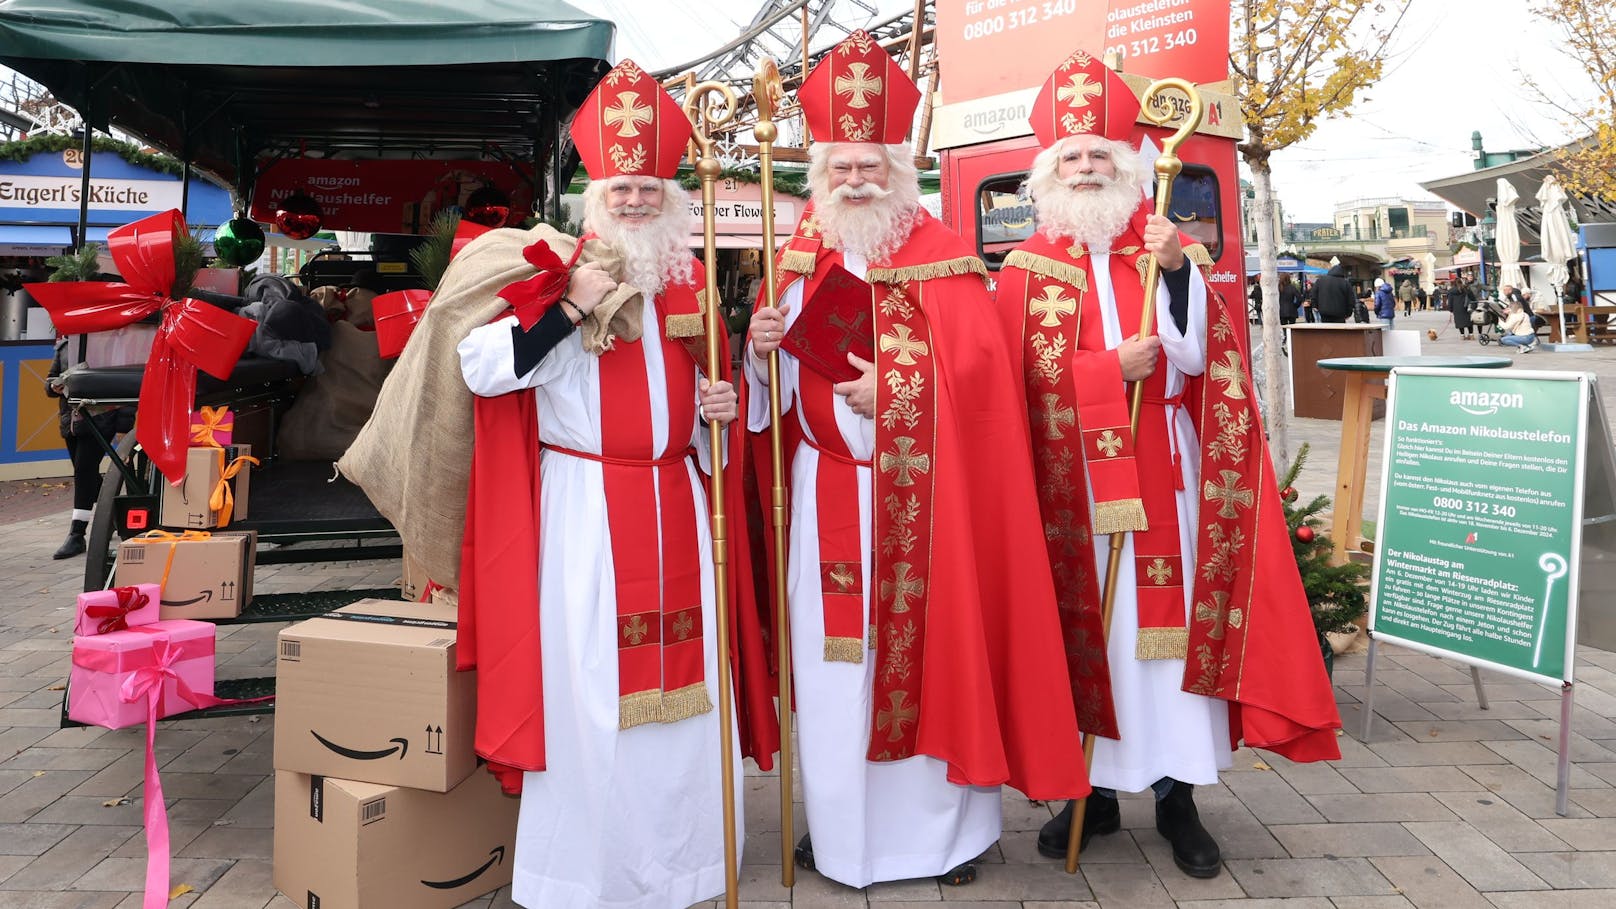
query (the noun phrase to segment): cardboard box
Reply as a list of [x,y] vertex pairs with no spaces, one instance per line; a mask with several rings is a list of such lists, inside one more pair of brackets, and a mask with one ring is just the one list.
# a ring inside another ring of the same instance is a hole
[[[145,583],[161,584],[167,566],[168,578],[162,589],[159,614],[163,620],[235,618],[252,599],[252,581],[256,558],[256,531],[217,531],[202,539],[169,540],[147,534],[123,541],[119,548],[113,586],[125,586]],[[173,553],[172,567],[168,567],[171,548]]]
[[[163,526],[196,530],[219,527],[221,515],[210,507],[210,498],[221,477],[220,448],[194,446],[188,449],[185,476],[178,486],[163,483],[160,510],[160,521]],[[245,520],[248,516],[251,469],[251,462],[245,462],[229,483],[235,499],[229,521]],[[232,464],[239,458],[252,456],[252,446],[243,444],[223,447],[225,465]]]
[[519,799],[504,796],[490,773],[479,771],[448,793],[436,793],[277,770],[275,784],[273,881],[276,888],[303,909],[444,909],[458,906],[511,882]]
[[194,694],[212,695],[214,691],[216,626],[209,622],[171,621],[143,625],[120,631],[74,637],[68,696],[68,717],[75,721],[114,730],[147,722],[149,706],[145,698],[126,703],[122,698],[122,689],[136,673],[159,666],[158,644],[166,645],[173,675],[164,678],[158,704],[159,718],[195,709],[200,705],[186,700],[178,685],[181,679]]
[[475,673],[456,671],[456,609],[450,605],[384,600],[364,600],[284,629],[279,633],[274,768],[440,792],[448,791],[474,771]]

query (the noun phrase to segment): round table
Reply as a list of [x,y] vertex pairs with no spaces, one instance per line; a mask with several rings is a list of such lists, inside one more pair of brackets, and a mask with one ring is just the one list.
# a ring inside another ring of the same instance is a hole
[[1372,356],[1332,358],[1316,361],[1319,368],[1347,373],[1342,418],[1342,445],[1339,452],[1338,471],[1332,528],[1335,562],[1345,563],[1349,551],[1357,547],[1362,525],[1362,510],[1374,400],[1386,398],[1386,377],[1394,369],[1408,367],[1494,369],[1510,367],[1513,358],[1490,356]]

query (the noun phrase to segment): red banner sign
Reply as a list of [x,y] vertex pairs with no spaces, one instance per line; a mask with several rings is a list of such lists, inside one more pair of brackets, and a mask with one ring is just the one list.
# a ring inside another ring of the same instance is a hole
[[322,228],[383,233],[425,234],[435,213],[448,208],[464,208],[470,195],[487,184],[505,192],[511,200],[509,225],[518,223],[533,210],[528,168],[494,161],[443,160],[343,160],[296,158],[263,163],[255,186],[251,216],[261,222],[273,222],[276,209],[286,197],[299,191],[317,200],[322,210]]
[[1072,52],[1081,49],[1097,54],[1115,50],[1122,58],[1122,70],[1154,77],[1177,76],[1199,84],[1226,80],[1230,34],[1230,0],[936,0],[937,37],[943,102],[954,104],[1037,86]]

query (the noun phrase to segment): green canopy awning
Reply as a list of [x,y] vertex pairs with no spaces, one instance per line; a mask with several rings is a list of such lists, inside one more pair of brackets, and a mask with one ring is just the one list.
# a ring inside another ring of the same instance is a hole
[[261,155],[298,154],[338,157],[376,157],[401,154],[538,160],[553,155],[560,128],[607,68],[616,26],[556,0],[284,0],[255,4],[227,4],[211,0],[0,0],[0,62],[39,82],[101,129],[114,124],[237,185],[251,180],[250,162]]

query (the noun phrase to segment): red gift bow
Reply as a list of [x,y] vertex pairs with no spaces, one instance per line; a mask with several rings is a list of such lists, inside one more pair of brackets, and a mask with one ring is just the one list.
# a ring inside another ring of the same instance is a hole
[[151,598],[134,586],[109,588],[117,599],[116,605],[97,604],[86,606],[85,613],[88,617],[101,619],[96,628],[96,633],[100,634],[129,629],[127,614],[133,611],[138,611],[149,604]]
[[583,241],[579,241],[574,250],[571,259],[564,263],[545,241],[541,240],[523,248],[523,258],[539,272],[536,276],[509,284],[496,293],[512,305],[521,327],[525,331],[531,329],[541,316],[564,295],[570,280],[570,271],[582,251]]
[[109,252],[126,282],[75,282],[26,284],[27,290],[44,305],[58,331],[70,334],[117,329],[160,311],[163,316],[142,378],[136,433],[141,446],[173,486],[183,481],[189,437],[189,416],[194,402],[197,368],[221,380],[227,379],[255,330],[257,323],[193,298],[171,299],[175,273],[173,248],[175,236],[188,236],[182,213],[172,209],[114,229],[108,236]]

